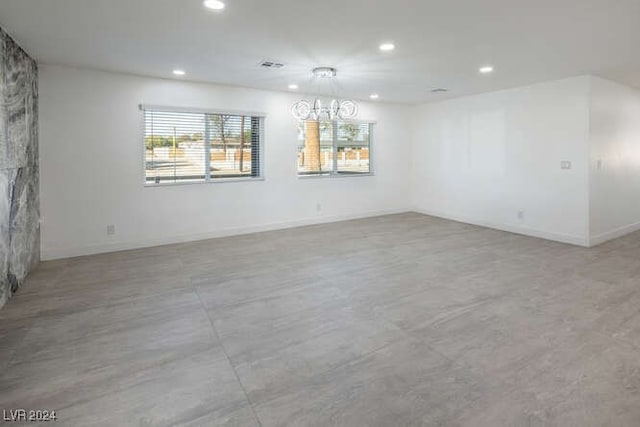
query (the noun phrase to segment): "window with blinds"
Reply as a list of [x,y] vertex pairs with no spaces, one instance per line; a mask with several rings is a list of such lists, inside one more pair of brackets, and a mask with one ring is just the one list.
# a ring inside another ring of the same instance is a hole
[[263,118],[258,116],[178,111],[167,109],[142,107],[144,117],[145,183],[150,184],[204,182],[226,179],[235,179],[258,178],[262,176],[261,165]]
[[298,176],[328,175],[362,175],[371,174],[370,156],[373,127],[373,123],[361,123],[337,121],[309,121],[299,122],[298,143]]

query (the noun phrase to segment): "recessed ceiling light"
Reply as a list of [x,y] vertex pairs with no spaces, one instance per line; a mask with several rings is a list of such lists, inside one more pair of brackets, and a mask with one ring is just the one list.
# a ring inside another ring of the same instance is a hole
[[214,10],[221,10],[225,8],[225,4],[223,1],[219,0],[204,0],[203,4],[206,8]]
[[179,69],[175,69],[174,71],[173,69],[173,74],[177,76],[183,76],[187,73],[183,70]]
[[493,66],[487,65],[489,66],[484,66],[479,69],[479,72],[483,74],[487,74],[493,72],[494,70]]
[[379,94],[374,94],[376,93],[370,95],[370,99],[377,99],[379,98]]
[[395,49],[395,45],[392,43],[384,43],[379,46],[379,48],[380,50],[385,52],[392,51]]
[[294,90],[298,89],[298,85],[296,84],[290,84],[288,87],[289,89]]

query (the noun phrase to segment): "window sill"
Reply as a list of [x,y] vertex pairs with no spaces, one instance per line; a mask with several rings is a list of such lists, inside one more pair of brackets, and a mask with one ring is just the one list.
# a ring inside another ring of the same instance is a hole
[[255,178],[217,178],[206,181],[182,182],[174,182],[152,183],[144,183],[144,188],[165,187],[181,186],[192,185],[205,185],[229,183],[249,182],[256,181],[265,181],[265,177],[257,177]]
[[314,179],[323,179],[340,178],[338,179],[347,178],[372,177],[375,174],[371,173],[364,173],[362,174],[323,174],[325,175],[320,174],[300,175],[296,176],[301,180]]

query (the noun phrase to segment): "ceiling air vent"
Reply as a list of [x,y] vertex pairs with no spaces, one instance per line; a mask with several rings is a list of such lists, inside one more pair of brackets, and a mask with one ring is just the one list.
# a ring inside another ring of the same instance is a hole
[[283,68],[284,64],[280,62],[269,60],[264,60],[259,64],[261,68],[276,69]]
[[436,88],[429,91],[432,93],[441,93],[448,92],[448,89],[444,88]]

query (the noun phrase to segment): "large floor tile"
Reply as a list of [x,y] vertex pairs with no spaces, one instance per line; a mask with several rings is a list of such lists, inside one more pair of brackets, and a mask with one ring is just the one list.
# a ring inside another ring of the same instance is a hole
[[208,317],[193,292],[124,303],[119,305],[92,309],[82,312],[35,319],[21,343],[17,348],[11,362],[0,376],[1,401],[4,407],[45,407],[56,408],[85,399],[87,389],[99,388],[101,383],[136,374],[136,372],[176,360],[219,346],[211,329]]
[[240,304],[255,302],[279,295],[295,292],[307,287],[311,287],[322,279],[305,269],[293,268],[286,266],[273,265],[263,269],[255,269],[247,268],[236,272],[233,277],[226,276],[222,277],[215,273],[193,277],[191,281],[207,308],[215,312],[224,310]]
[[218,347],[173,360],[96,382],[88,381],[77,386],[82,393],[77,396],[62,390],[56,398],[43,399],[33,403],[31,408],[55,408],[60,425],[81,427],[96,426],[173,426],[178,425],[241,426],[258,426],[257,421],[225,356]]
[[154,274],[132,275],[123,279],[99,281],[95,278],[90,282],[82,284],[77,283],[72,286],[58,286],[42,289],[25,294],[18,293],[15,297],[15,304],[5,310],[0,311],[0,320],[16,320],[41,316],[50,316],[87,310],[91,308],[116,304],[146,297],[178,292],[186,293],[192,290],[191,280],[181,271]]
[[563,345],[554,346],[521,366],[506,373],[507,377],[503,383],[492,386],[491,392],[487,393],[450,421],[455,425],[478,426],[510,426],[515,425],[538,426],[636,426],[640,417],[640,408],[637,404],[640,398],[640,363],[637,357],[637,350],[631,347],[619,345],[606,337],[583,335],[576,335],[567,339]]
[[356,425],[375,426],[446,425],[448,420],[483,394],[483,386],[468,372],[422,344],[411,340],[407,340],[386,347],[361,358],[314,377],[301,387],[295,387],[271,400],[255,405],[256,411],[264,426],[352,426]]
[[293,292],[277,293],[269,297],[217,311],[208,311],[215,320],[214,324],[221,340],[231,357],[242,353],[267,354],[273,351],[299,342],[310,337],[324,332],[346,317],[352,318],[364,310],[366,316],[370,312],[364,307],[352,306],[347,295],[339,289],[325,282],[320,282],[311,287],[299,289]]
[[[231,361],[252,402],[258,403],[294,388],[304,387],[312,377],[351,361],[395,342],[405,339],[406,335],[391,323],[381,318],[362,313],[347,307],[339,307],[334,310],[326,310],[322,316],[318,316],[311,312],[309,317],[299,318],[297,325],[305,325],[303,330],[298,327],[284,331],[264,332],[268,339],[280,344],[287,342],[290,344],[275,347],[269,351],[263,351],[270,346],[262,345],[258,348],[250,348],[245,351],[231,356]],[[222,343],[227,342],[223,336]]]

